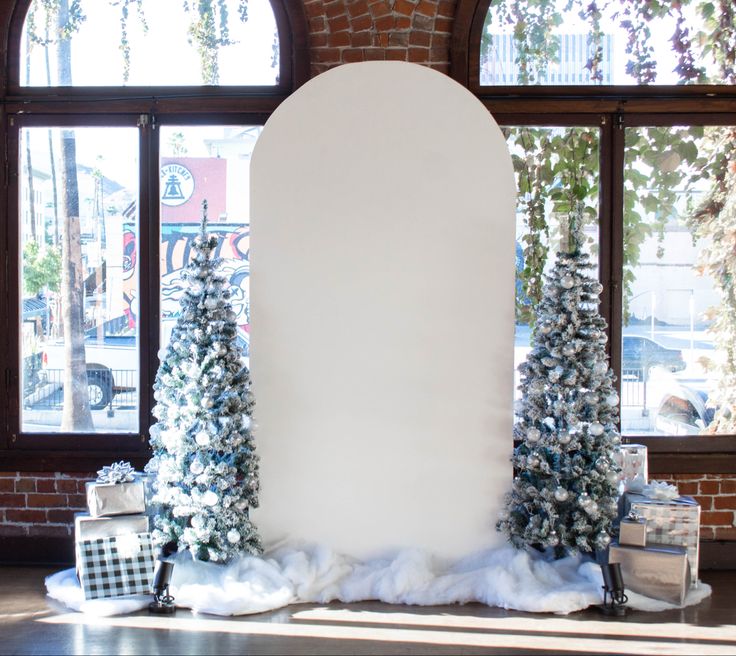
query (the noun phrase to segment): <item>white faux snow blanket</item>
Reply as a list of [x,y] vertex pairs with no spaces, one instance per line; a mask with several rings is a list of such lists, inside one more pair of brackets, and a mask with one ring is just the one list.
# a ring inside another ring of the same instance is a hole
[[[261,557],[243,556],[225,565],[194,561],[187,552],[176,555],[171,587],[177,606],[189,608],[196,612],[225,616],[259,613],[298,603],[352,602],[374,600],[390,603],[427,606],[474,602],[512,610],[566,614],[602,602],[602,577],[600,567],[589,559],[578,556],[556,560],[507,546],[487,550],[456,562],[445,561],[420,550],[404,550],[385,558],[361,562],[320,546],[281,547]],[[100,616],[120,615],[146,608],[152,597],[143,595],[113,599],[85,600],[74,569],[67,569],[46,578],[48,595],[73,610]],[[671,609],[677,606],[627,591],[629,608],[650,611]],[[691,590],[684,605],[694,605],[710,595],[711,587],[702,582]]]

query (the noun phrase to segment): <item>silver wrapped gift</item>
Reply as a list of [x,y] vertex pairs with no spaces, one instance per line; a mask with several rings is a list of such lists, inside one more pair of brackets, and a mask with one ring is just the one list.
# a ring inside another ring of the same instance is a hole
[[138,514],[134,515],[121,515],[109,517],[93,517],[88,513],[76,513],[75,518],[75,542],[128,534],[147,533],[149,529],[149,519],[147,515]]
[[609,550],[609,563],[620,563],[625,588],[646,596],[678,605],[682,605],[691,586],[690,571],[686,548],[668,545],[652,545],[641,547],[612,543]]
[[620,500],[620,514],[625,517],[632,511],[646,519],[647,544],[665,544],[684,547],[687,551],[693,585],[697,585],[699,562],[699,538],[701,506],[691,497],[683,496],[673,499],[654,499],[641,494],[626,492]]
[[634,515],[621,519],[619,530],[619,544],[624,545],[637,546],[642,547],[646,546],[647,540],[647,523],[645,518]]
[[614,462],[620,467],[619,480],[623,490],[627,490],[631,484],[636,484],[640,487],[647,483],[648,479],[648,455],[646,446],[639,444],[621,444],[615,449],[613,454]]
[[139,514],[145,512],[145,503],[144,484],[140,479],[131,482],[119,483],[105,483],[91,482],[86,484],[87,503],[90,515],[94,517],[110,516],[128,514]]

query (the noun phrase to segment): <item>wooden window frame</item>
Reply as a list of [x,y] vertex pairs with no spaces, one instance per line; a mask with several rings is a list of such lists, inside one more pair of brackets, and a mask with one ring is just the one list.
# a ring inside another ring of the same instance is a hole
[[[623,267],[623,201],[624,129],[628,127],[694,125],[736,125],[736,87],[724,85],[576,86],[481,86],[479,82],[481,31],[491,0],[458,0],[451,42],[451,77],[472,91],[501,125],[543,125],[567,127],[597,124],[601,129],[600,163],[601,189],[599,225],[600,250],[601,313],[609,325],[608,351],[615,373],[619,373],[620,365],[622,324],[622,299],[619,292]],[[658,436],[628,435],[623,438],[625,442],[646,444],[650,453],[650,473],[655,474],[700,473],[736,473],[736,435],[698,436]]]
[[[98,87],[26,87],[19,85],[21,33],[31,0],[14,0],[0,4],[0,52],[4,54],[0,71],[0,137],[5,147],[5,167],[0,167],[0,201],[6,218],[4,230],[0,230],[0,249],[7,265],[0,268],[0,330],[4,336],[0,364],[5,379],[0,397],[0,471],[48,471],[91,472],[114,460],[126,459],[139,468],[149,459],[148,430],[152,422],[150,411],[154,404],[152,386],[158,366],[159,318],[159,274],[160,218],[158,178],[159,156],[157,125],[262,125],[281,102],[310,77],[307,18],[303,6],[290,0],[271,0],[280,41],[280,67],[278,84],[270,86]],[[86,434],[39,433],[21,434],[18,391],[20,375],[19,333],[18,214],[18,138],[21,127],[103,126],[137,126],[139,130],[139,290],[142,306],[148,309],[147,318],[141,317],[139,340],[139,430],[137,434],[102,433]]]

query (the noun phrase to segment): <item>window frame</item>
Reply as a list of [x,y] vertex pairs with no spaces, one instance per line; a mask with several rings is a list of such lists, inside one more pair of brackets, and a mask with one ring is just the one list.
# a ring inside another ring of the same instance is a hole
[[[597,116],[601,127],[600,154],[600,214],[599,219],[601,303],[601,314],[607,320],[609,338],[607,349],[615,373],[620,380],[622,321],[622,300],[620,289],[623,266],[623,213],[624,129],[630,127],[692,125],[736,125],[736,87],[724,85],[578,86],[480,86],[479,81],[481,32],[491,0],[458,0],[452,34],[450,75],[476,95],[500,125],[590,125],[591,116]],[[650,473],[657,474],[698,473],[736,473],[736,435],[692,436],[657,436],[627,435],[622,438],[624,442],[646,444],[650,454]]]
[[[5,167],[0,170],[0,199],[7,218],[5,230],[0,230],[0,248],[5,255],[6,267],[0,267],[0,288],[9,305],[0,322],[4,337],[0,363],[5,375],[0,402],[0,471],[93,471],[112,460],[126,459],[141,468],[149,458],[148,430],[153,421],[150,413],[154,403],[152,386],[158,366],[160,301],[159,266],[160,229],[158,125],[262,125],[279,104],[310,77],[307,19],[303,5],[287,0],[270,0],[279,34],[280,58],[279,82],[273,86],[99,87],[24,87],[19,84],[21,35],[30,0],[17,0],[0,5],[0,23],[8,29],[0,33],[0,51],[6,53],[0,71],[0,137],[5,145]],[[138,281],[141,305],[149,309],[146,317],[141,316],[139,339],[139,429],[137,434],[103,433],[20,433],[19,391],[21,358],[19,350],[20,312],[19,272],[18,155],[20,129],[27,127],[103,126],[139,126],[139,198]]]

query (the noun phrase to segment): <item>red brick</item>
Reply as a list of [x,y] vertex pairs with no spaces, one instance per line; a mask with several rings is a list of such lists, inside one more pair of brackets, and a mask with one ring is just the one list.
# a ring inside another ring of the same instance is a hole
[[11,508],[26,507],[26,496],[22,494],[0,494],[0,507]]
[[435,33],[445,33],[449,34],[452,32],[453,22],[452,18],[440,17],[435,18]]
[[327,24],[325,18],[321,16],[309,19],[309,30],[311,34],[322,32],[327,30]]
[[6,521],[12,523],[46,523],[46,511],[42,510],[18,509],[8,509],[6,512]]
[[664,478],[676,481],[698,481],[704,479],[704,476],[700,474],[679,474],[675,475],[667,474],[657,478]]
[[439,34],[435,32],[432,35],[431,40],[431,44],[432,48],[449,48],[450,40],[450,34]]
[[392,14],[391,13],[391,9],[388,4],[385,0],[374,0],[369,6],[369,10],[371,15],[375,18]]
[[455,0],[440,0],[437,10],[437,15],[445,17],[455,17],[455,8],[456,4]]
[[76,495],[67,495],[66,500],[66,504],[62,504],[69,508],[82,509],[87,509],[87,502],[86,495],[78,494]]
[[368,48],[363,51],[364,59],[366,61],[385,60],[385,50],[381,49]]
[[684,482],[677,485],[680,495],[693,495],[698,493],[698,483],[693,481],[694,482]]
[[27,494],[27,506],[30,508],[36,508],[63,507],[67,505],[67,496],[56,494]]
[[395,30],[408,30],[411,26],[411,18],[406,16],[395,16]]
[[408,49],[408,62],[428,62],[429,49],[425,48],[413,47]]
[[28,534],[31,536],[56,537],[65,537],[70,535],[71,533],[70,527],[67,526],[53,525],[44,524],[46,525],[33,525],[28,527]]
[[346,9],[343,0],[332,0],[324,3],[324,13],[328,18],[333,18],[341,15],[345,15]]
[[308,18],[322,15],[324,11],[324,8],[321,0],[311,1],[305,0],[304,4],[306,13]]
[[713,496],[708,496],[696,495],[693,497],[700,505],[702,510],[709,510],[713,509]]
[[334,33],[345,30],[349,30],[350,24],[347,15],[342,15],[334,18],[328,19],[329,30]]
[[78,481],[73,479],[60,479],[56,481],[57,491],[65,493],[77,493],[79,488],[78,487]]
[[720,529],[715,529],[711,527],[707,527],[701,526],[700,531],[699,537],[701,541],[708,540],[715,540],[716,530],[722,530]]
[[714,529],[714,539],[721,540],[736,541],[736,528],[732,527],[726,528],[719,527]]
[[415,13],[412,19],[412,27],[418,30],[429,31],[429,32],[433,31],[434,18]]
[[701,525],[706,526],[731,526],[733,522],[733,512],[725,511],[704,511],[701,515]]
[[0,472],[0,478],[16,478],[17,474],[16,472]]
[[389,47],[407,47],[409,44],[409,33],[402,33],[392,32],[389,36]]
[[368,4],[367,0],[348,0],[347,8],[348,12],[351,16],[360,16],[368,13],[369,11]]
[[313,61],[310,68],[311,72],[311,77],[316,77],[322,73],[326,72],[328,70],[333,67],[327,64],[318,64]]
[[732,510],[736,511],[736,495],[723,495],[719,496],[713,497],[714,509],[725,509]]
[[719,481],[701,481],[699,484],[699,490],[700,494],[718,494],[720,490],[720,486]]
[[10,525],[0,525],[0,536],[4,537],[17,536],[23,536],[28,535],[28,526]]
[[315,62],[332,63],[338,63],[340,60],[340,50],[335,48],[331,49],[323,48],[324,49],[316,50],[313,54]]
[[56,477],[55,473],[42,471],[32,472],[23,472],[18,475],[24,478],[54,478]]
[[75,511],[71,509],[54,509],[45,511],[48,523],[59,523],[72,524],[74,520]]
[[373,46],[384,48],[388,47],[389,41],[389,35],[386,31],[381,33],[375,34],[373,36]]
[[722,480],[720,485],[722,493],[736,493],[736,479],[732,479],[728,480]]
[[15,492],[15,480],[10,478],[0,478],[0,493]]
[[418,46],[429,47],[431,40],[431,34],[427,32],[417,31],[412,31],[409,39],[409,43],[414,46]]
[[15,481],[15,491],[20,493],[31,492],[36,492],[36,480],[31,478],[22,478]]
[[372,35],[370,31],[360,31],[362,32],[352,33],[351,44],[354,47],[363,47],[370,46],[372,42]]
[[438,8],[436,3],[429,0],[421,0],[416,7],[416,12],[421,15],[433,17],[436,13]]
[[393,16],[389,15],[377,18],[374,23],[376,30],[380,32],[388,32],[394,29],[395,24],[395,20]]
[[363,50],[361,49],[350,48],[343,51],[342,54],[342,61],[345,63],[350,63],[359,62],[364,60]]
[[413,3],[408,0],[396,0],[394,4],[394,12],[406,16],[410,16],[413,12],[415,7]]
[[40,493],[52,493],[57,491],[56,486],[57,481],[53,479],[40,479],[36,481],[36,491]]
[[370,30],[373,26],[373,22],[372,18],[368,15],[364,15],[351,19],[351,27],[353,32],[359,32],[365,30]]
[[444,74],[449,75],[450,69],[449,62],[439,62],[431,63],[429,67],[439,72]]
[[395,49],[391,50],[386,50],[385,54],[387,60],[406,61],[407,57],[407,53],[406,49]]
[[312,48],[321,48],[327,45],[328,38],[328,34],[312,34],[310,37],[310,44]]
[[351,40],[350,33],[346,31],[336,33],[327,35],[327,45],[330,47],[343,47],[351,45]]
[[432,62],[447,62],[449,59],[449,51],[446,47],[444,48],[431,48],[429,60]]

